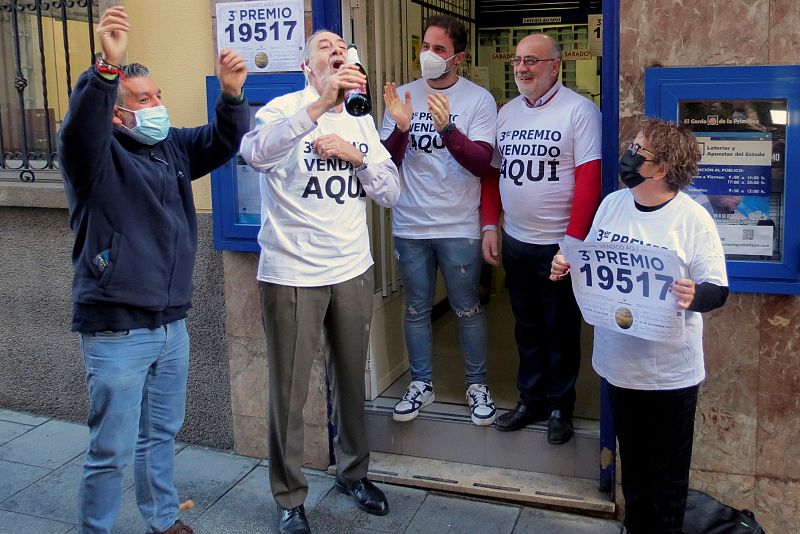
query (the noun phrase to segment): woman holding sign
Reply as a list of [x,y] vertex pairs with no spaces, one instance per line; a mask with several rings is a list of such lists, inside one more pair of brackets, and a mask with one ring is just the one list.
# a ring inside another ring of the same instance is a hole
[[[620,159],[620,179],[626,187],[607,196],[599,208],[586,242],[632,242],[674,250],[680,259],[681,277],[669,286],[678,308],[685,310],[685,339],[678,341],[652,341],[632,336],[630,330],[595,327],[593,367],[609,384],[609,395],[622,461],[622,487],[626,505],[625,530],[631,534],[681,533],[686,502],[698,389],[705,376],[702,341],[702,313],[723,306],[728,294],[725,258],[715,224],[705,209],[680,190],[687,187],[696,174],[700,153],[695,136],[688,130],[660,120],[644,119],[641,130]],[[560,253],[552,261],[551,280],[559,280],[569,272],[570,265]]]

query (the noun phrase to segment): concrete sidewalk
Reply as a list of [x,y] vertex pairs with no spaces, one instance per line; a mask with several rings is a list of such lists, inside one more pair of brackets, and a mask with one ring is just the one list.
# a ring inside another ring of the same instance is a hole
[[[522,506],[475,500],[464,497],[391,485],[380,485],[388,496],[391,512],[383,518],[360,512],[351,499],[333,489],[334,477],[322,472],[306,470],[311,488],[305,506],[314,533],[375,533],[380,532],[421,534],[447,532],[466,533],[489,532],[493,534],[569,534],[574,533],[615,534],[620,531],[618,522],[559,513]],[[43,534],[76,533],[77,492],[89,430],[84,426],[0,409],[0,534]],[[180,444],[176,458],[175,481],[182,500],[193,499],[197,506],[180,516],[200,534],[276,533],[277,511],[269,489],[266,462],[217,450]],[[124,479],[122,506],[113,532],[123,534],[144,534],[144,526],[136,508],[131,469]]]

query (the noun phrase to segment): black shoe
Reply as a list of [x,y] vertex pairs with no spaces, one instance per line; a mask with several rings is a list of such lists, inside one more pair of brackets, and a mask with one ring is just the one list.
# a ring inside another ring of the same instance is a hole
[[177,521],[168,529],[156,534],[194,534],[193,529],[188,525],[179,520],[175,520]]
[[389,510],[388,502],[384,493],[374,484],[365,477],[358,481],[350,483],[337,479],[334,486],[341,492],[352,496],[360,509],[370,514],[382,516],[388,514]]
[[574,433],[571,417],[563,416],[560,410],[553,410],[548,421],[548,443],[555,445],[558,445],[566,443],[570,440]]
[[514,409],[503,414],[497,417],[495,423],[496,428],[501,431],[514,431],[523,428],[529,424],[535,422],[547,420],[549,414],[546,410],[529,408],[527,404],[520,400]]
[[310,534],[311,532],[309,524],[305,514],[304,506],[300,505],[290,509],[284,509],[279,506],[279,534]]

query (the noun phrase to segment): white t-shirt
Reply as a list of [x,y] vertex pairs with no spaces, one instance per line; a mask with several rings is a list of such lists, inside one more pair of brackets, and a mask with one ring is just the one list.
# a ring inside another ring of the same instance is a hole
[[528,107],[521,95],[506,104],[498,112],[496,149],[493,165],[501,169],[500,180],[500,191],[504,215],[503,230],[514,238],[525,243],[545,245],[557,243],[564,237],[571,211],[575,185],[575,167],[601,158],[601,118],[599,110],[591,101],[562,85],[551,100],[542,106],[535,108]]
[[[464,78],[460,78],[453,86],[443,90],[432,89],[423,78],[397,88],[400,98],[404,100],[406,91],[410,91],[413,110],[409,144],[400,167],[401,195],[393,210],[393,232],[395,236],[413,239],[452,238],[480,238],[479,210],[480,200],[480,178],[473,175],[455,160],[436,131],[427,104],[428,95],[438,93],[447,96],[450,108],[451,120],[471,141],[484,141],[493,146],[497,113],[495,101],[488,91]],[[397,125],[387,111],[384,117],[381,133],[381,139],[387,139]]]
[[[261,212],[262,226],[258,236],[261,252],[257,278],[261,281],[293,286],[308,287],[337,284],[364,273],[372,264],[366,220],[366,198],[362,185],[348,162],[338,159],[323,160],[311,151],[311,143],[320,136],[334,133],[358,147],[365,155],[369,163],[386,161],[391,157],[381,143],[372,118],[368,116],[356,118],[346,113],[329,111],[317,120],[316,128],[304,112],[305,120],[289,126],[294,130],[286,135],[308,133],[299,140],[292,142],[289,152],[274,164],[256,167],[262,172],[260,185],[262,201]],[[273,124],[297,118],[297,113],[320,98],[315,89],[309,85],[304,90],[276,98],[258,111],[256,130],[247,135],[242,144],[243,156],[247,159],[258,131]],[[278,138],[276,144],[286,141]]]
[[[665,248],[676,251],[680,261],[681,277],[690,278],[696,283],[708,282],[721,286],[728,286],[724,254],[715,224],[706,210],[682,191],[665,206],[652,212],[642,212],[635,207],[633,195],[628,188],[609,194],[601,203],[586,241],[601,242],[630,242]],[[631,389],[650,390],[678,389],[699,384],[705,377],[702,340],[702,316],[699,312],[685,311],[686,340],[673,342],[656,342],[622,334],[606,328],[595,327],[592,365],[596,372],[615,386]]]

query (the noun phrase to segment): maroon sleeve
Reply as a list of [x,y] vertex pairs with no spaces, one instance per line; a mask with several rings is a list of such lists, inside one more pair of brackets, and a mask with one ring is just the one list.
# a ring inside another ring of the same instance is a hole
[[389,153],[394,164],[399,167],[404,159],[404,155],[409,143],[410,137],[409,131],[402,132],[396,125],[392,132],[382,143]]
[[496,168],[489,166],[488,170],[481,178],[481,198],[480,209],[481,227],[489,225],[497,226],[502,209],[499,188],[499,180],[500,170]]
[[567,235],[581,240],[585,238],[591,228],[594,216],[600,204],[601,188],[601,162],[599,159],[587,162],[575,168],[575,188],[570,218],[566,231]]
[[493,148],[491,144],[483,141],[472,141],[453,124],[453,128],[443,137],[444,143],[448,150],[458,163],[472,174],[479,177],[488,172],[493,154]]

